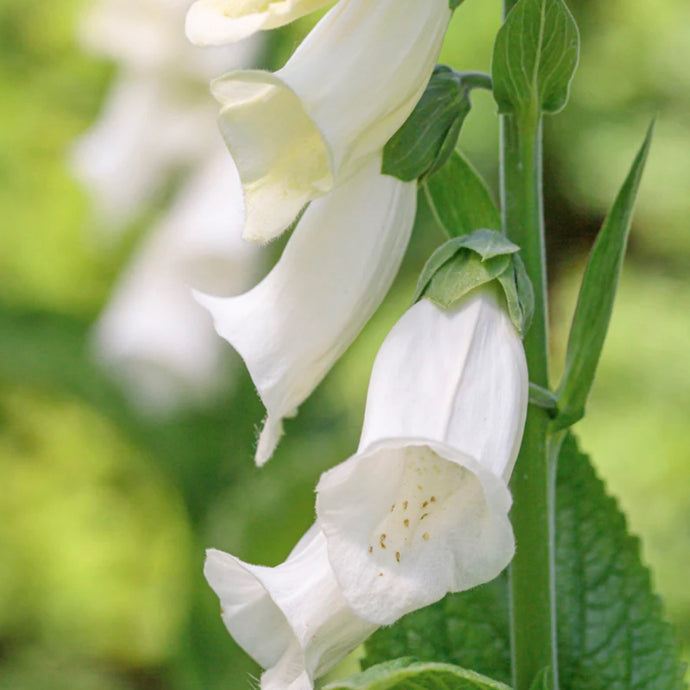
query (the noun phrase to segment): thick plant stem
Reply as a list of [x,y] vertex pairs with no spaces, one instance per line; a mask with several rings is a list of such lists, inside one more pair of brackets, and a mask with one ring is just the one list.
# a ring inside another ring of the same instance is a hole
[[[514,503],[511,515],[517,542],[516,554],[511,566],[511,628],[513,681],[515,690],[529,690],[537,674],[545,668],[550,668],[551,686],[557,690],[557,653],[555,628],[554,537],[553,520],[554,484],[549,465],[547,441],[548,416],[545,410],[530,405],[521,449],[511,483]],[[502,116],[501,196],[504,229],[509,238],[522,248],[521,254],[535,291],[535,310],[533,322],[524,342],[531,382],[548,387],[548,340],[546,278],[543,217],[541,143],[541,116],[535,112]]]

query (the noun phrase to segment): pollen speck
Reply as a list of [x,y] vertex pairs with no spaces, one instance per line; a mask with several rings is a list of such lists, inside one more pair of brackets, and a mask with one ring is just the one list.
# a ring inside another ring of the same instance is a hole
[[435,496],[431,496],[430,501],[430,502],[434,503],[437,500]]
[[419,490],[423,490],[423,486],[419,485],[417,485],[417,487]]
[[422,508],[426,508],[429,504],[429,502],[428,501],[424,501],[422,504]]
[[429,539],[429,534],[428,532],[424,532],[422,536],[425,541],[428,541]]
[[382,572],[381,572],[379,573],[379,577],[381,577],[385,574]]
[[396,552],[395,555],[397,563],[398,562],[400,562],[400,552]]
[[406,499],[403,503],[403,509],[406,510],[407,510],[408,505],[408,501]]
[[393,512],[396,506],[396,504],[392,504],[390,510],[390,512]]
[[384,534],[381,534],[379,542],[381,548],[384,549],[386,548],[385,542],[386,536],[385,532]]
[[405,519],[403,522],[403,523],[405,527],[409,527],[409,519]]
[[373,552],[373,546],[369,546],[368,552],[371,553]]
[[424,519],[428,516],[428,513],[424,513],[420,518],[420,521]]

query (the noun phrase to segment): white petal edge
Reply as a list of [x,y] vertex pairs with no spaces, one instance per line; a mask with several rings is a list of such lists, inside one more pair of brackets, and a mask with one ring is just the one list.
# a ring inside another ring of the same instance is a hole
[[284,67],[274,74],[258,71],[231,72],[212,83],[212,91],[222,106],[219,122],[224,138],[237,164],[245,187],[247,213],[245,238],[263,243],[282,233],[305,203],[322,195],[358,170],[369,158],[380,150],[406,119],[422,95],[437,58],[451,13],[446,0],[346,0],[333,7],[301,44]]
[[287,24],[332,2],[334,0],[246,0],[242,2],[235,0],[196,0],[188,11],[185,28],[188,39],[193,43],[202,46],[223,44],[237,41],[247,37],[260,30],[270,30]]
[[272,568],[247,564],[233,556],[214,549],[208,550],[203,574],[220,599],[222,618],[229,632],[246,652],[267,670],[261,678],[261,690],[311,690],[314,679],[326,673],[371,634],[377,626],[358,618],[348,607],[340,592],[329,563],[323,535],[315,525],[305,535],[284,563]]
[[398,269],[410,237],[416,206],[416,185],[378,174],[382,160],[376,156],[358,173],[329,195],[312,203],[300,221],[277,264],[261,283],[242,296],[221,298],[196,293],[197,300],[211,312],[217,330],[242,356],[267,411],[265,429],[260,438],[256,461],[260,466],[270,458],[282,431],[282,417],[294,415],[298,406],[307,398],[373,314],[387,292]]
[[509,564],[514,552],[514,536],[508,516],[511,500],[506,483],[468,456],[449,446],[427,439],[399,438],[380,441],[324,474],[317,487],[317,520],[327,538],[329,558],[345,598],[357,615],[379,625],[391,624],[403,615],[439,600],[449,592],[463,591],[493,579]]

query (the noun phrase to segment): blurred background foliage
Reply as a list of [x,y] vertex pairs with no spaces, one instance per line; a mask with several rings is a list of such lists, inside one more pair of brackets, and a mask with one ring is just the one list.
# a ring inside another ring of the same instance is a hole
[[[369,371],[378,345],[408,303],[419,267],[440,240],[422,208],[409,255],[396,285],[379,313],[287,428],[287,434],[269,468],[252,467],[254,431],[263,413],[247,374],[240,366],[221,397],[163,418],[140,415],[91,357],[88,333],[140,231],[160,210],[156,202],[132,231],[133,239],[105,252],[94,240],[94,217],[88,197],[72,177],[65,159],[72,141],[93,123],[114,73],[113,65],[83,55],[75,41],[75,25],[87,1],[2,0],[0,7],[0,599],[0,690],[97,690],[247,688],[259,669],[230,641],[219,619],[217,601],[201,574],[204,547],[216,546],[255,563],[278,564],[313,519],[313,488],[321,471],[348,456],[356,447]],[[582,59],[566,112],[546,122],[546,196],[555,368],[562,362],[568,325],[587,249],[653,115],[658,117],[657,134],[642,188],[624,279],[587,419],[578,425],[583,444],[626,511],[687,654],[690,650],[690,285],[690,28],[690,7],[685,0],[571,0],[583,37]],[[463,69],[489,70],[492,40],[499,22],[500,4],[468,0],[456,13],[441,60]],[[494,187],[497,177],[497,123],[491,99],[479,92],[460,142]],[[276,36],[273,62],[279,65],[310,24],[303,21]]]

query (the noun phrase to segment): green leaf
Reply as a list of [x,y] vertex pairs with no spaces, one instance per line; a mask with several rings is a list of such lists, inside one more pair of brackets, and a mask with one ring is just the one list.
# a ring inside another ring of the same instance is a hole
[[574,437],[569,434],[562,445],[557,472],[556,527],[557,596],[559,655],[559,675],[562,687],[572,690],[680,690],[686,687],[682,680],[684,667],[679,661],[671,629],[663,620],[661,602],[653,592],[649,571],[641,564],[639,540],[627,534],[625,518],[596,475],[587,456],[579,452]]
[[577,65],[579,52],[579,36],[577,26],[570,12],[562,0],[520,0],[509,13],[496,38],[492,64],[494,95],[501,114],[536,114],[540,112],[555,113],[564,107],[568,99],[569,87]]
[[417,662],[409,657],[383,663],[344,680],[326,686],[323,690],[387,690],[392,687],[398,690],[463,690],[510,690],[508,686],[472,671],[454,665],[439,663]]
[[434,605],[407,615],[393,626],[379,629],[365,644],[366,656],[362,662],[364,668],[397,656],[411,655],[422,660],[446,662],[473,669],[507,683],[511,679],[508,615],[507,577],[505,573],[494,581],[465,592],[450,595]]
[[584,274],[568,342],[565,370],[557,393],[560,411],[553,423],[554,430],[565,428],[582,418],[601,354],[613,308],[629,234],[633,209],[640,181],[652,139],[653,122],[595,242]]
[[[679,662],[671,628],[663,621],[660,600],[653,592],[649,572],[641,563],[638,540],[628,535],[624,517],[597,477],[587,457],[579,452],[574,437],[568,433],[561,447],[556,479],[556,573],[560,686],[565,690],[683,690],[683,665]],[[510,668],[507,579],[505,575],[492,582],[470,591],[450,596],[427,608],[410,614],[391,627],[378,630],[366,643],[365,667],[393,656],[413,655],[421,659],[435,659],[477,669],[481,673],[509,682]]]
[[457,149],[440,171],[422,181],[421,185],[436,221],[449,237],[456,237],[468,234],[480,228],[501,230],[501,221],[500,214],[482,178]]
[[411,181],[432,173],[441,167],[452,153],[465,118],[471,109],[470,94],[470,86],[463,83],[462,76],[446,65],[437,65],[434,70],[422,97],[404,124],[386,144],[383,151],[382,173],[393,176],[405,181]]
[[530,690],[553,690],[553,684],[552,680],[553,676],[551,667],[546,667],[539,672],[531,685]]

